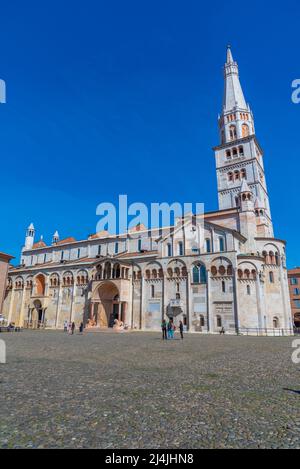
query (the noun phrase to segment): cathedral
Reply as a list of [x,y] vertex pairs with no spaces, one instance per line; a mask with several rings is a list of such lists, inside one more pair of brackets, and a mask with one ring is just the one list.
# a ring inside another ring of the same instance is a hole
[[[255,133],[254,116],[245,99],[240,82],[238,65],[234,60],[229,46],[223,75],[225,83],[222,111],[218,119],[220,143],[214,149],[215,155],[219,209],[200,216],[177,218],[171,228],[149,229],[140,224],[126,233],[114,234],[103,231],[90,235],[86,239],[78,241],[72,237],[60,239],[58,232],[54,233],[52,243],[48,246],[42,239],[35,243],[35,229],[33,223],[27,229],[20,265],[10,269],[6,291],[3,312],[8,321],[23,327],[61,329],[66,321],[74,321],[77,326],[82,322],[89,328],[109,328],[119,323],[129,330],[159,330],[163,319],[173,318],[176,326],[181,319],[188,332],[218,333],[223,327],[227,333],[249,333],[287,331],[293,328],[286,265],[286,242],[274,237],[273,227],[262,150]],[[203,243],[196,243],[201,231]]]

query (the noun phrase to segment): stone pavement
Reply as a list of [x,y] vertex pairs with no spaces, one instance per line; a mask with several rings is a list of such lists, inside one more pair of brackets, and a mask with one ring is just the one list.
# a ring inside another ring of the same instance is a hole
[[158,333],[91,334],[68,336],[62,332],[46,331],[25,331],[21,333],[1,334],[0,339],[6,340],[8,364],[0,366],[0,448],[62,448],[218,448],[300,448],[300,366],[291,363],[292,338],[268,338],[186,335],[183,343],[179,340],[162,342]]

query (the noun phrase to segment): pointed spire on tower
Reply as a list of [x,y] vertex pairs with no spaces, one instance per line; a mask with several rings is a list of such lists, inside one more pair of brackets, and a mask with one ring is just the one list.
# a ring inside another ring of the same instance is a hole
[[238,109],[248,111],[248,107],[246,103],[240,82],[239,78],[239,74],[238,65],[233,59],[231,48],[229,45],[227,48],[227,56],[226,63],[224,68],[225,82],[225,89],[223,103],[223,111],[224,113]]
[[233,61],[234,63],[232,54],[231,50],[231,46],[229,44],[227,47],[227,64],[233,63]]
[[251,189],[250,189],[248,184],[246,180],[247,179],[243,179],[243,180],[240,191],[241,195],[243,193],[248,193],[250,192],[251,194]]
[[56,230],[54,234],[52,239],[52,243],[54,244],[58,243],[59,239],[59,234],[57,230]]
[[33,246],[35,234],[35,229],[33,223],[32,224],[31,222],[26,231],[25,242],[25,249],[31,249],[32,245]]

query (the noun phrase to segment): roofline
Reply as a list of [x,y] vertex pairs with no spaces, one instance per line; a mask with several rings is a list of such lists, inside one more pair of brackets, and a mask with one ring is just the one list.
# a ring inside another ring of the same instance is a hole
[[9,260],[15,259],[15,257],[5,253],[1,252],[0,253],[0,260],[3,260],[9,263],[11,261]]
[[264,238],[256,237],[253,239],[260,241],[258,240],[266,241],[275,242],[273,241],[278,242],[280,242],[286,245],[288,241],[276,238]]

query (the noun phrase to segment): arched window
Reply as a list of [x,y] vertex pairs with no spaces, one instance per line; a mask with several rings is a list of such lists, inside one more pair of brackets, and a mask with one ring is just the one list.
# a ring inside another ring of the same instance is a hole
[[226,285],[225,281],[222,281],[222,292],[225,293],[226,293]]
[[234,148],[232,152],[233,153],[233,157],[236,158],[237,158],[238,154],[237,148]]
[[234,176],[232,172],[229,172],[228,175],[228,179],[229,181],[233,181],[234,180]]
[[193,283],[197,284],[200,283],[200,272],[198,266],[194,266],[193,269]]
[[179,277],[180,277],[180,268],[179,267],[175,267],[174,271],[176,276]]
[[178,244],[178,254],[179,256],[183,256],[184,255],[183,252],[183,243],[181,240]]
[[223,237],[219,237],[219,248],[220,252],[224,252],[225,250],[225,244],[224,239]]
[[239,180],[240,178],[240,173],[237,169],[234,173],[234,178],[235,180]]
[[211,253],[211,241],[208,237],[206,240],[206,251],[207,253]]
[[117,241],[115,244],[115,249],[114,250],[115,254],[118,254],[119,250],[119,244]]
[[195,265],[193,268],[193,283],[197,284],[202,283],[200,284],[205,284],[206,282],[206,269],[204,265]]
[[167,256],[170,257],[172,256],[172,247],[171,243],[168,243],[167,246]]
[[205,319],[203,315],[200,315],[200,325],[201,327],[205,327]]
[[273,320],[273,327],[275,328],[279,328],[280,326],[278,317],[274,317]]
[[151,297],[154,298],[155,294],[155,286],[153,285],[151,285]]
[[242,127],[242,137],[244,138],[249,136],[249,126],[247,124],[243,124]]
[[251,290],[250,285],[247,285],[247,295],[251,295]]
[[220,327],[218,328],[222,327],[222,320],[221,316],[218,315],[216,318],[217,322],[217,327]]
[[231,152],[232,151],[228,150],[227,149],[226,154],[227,159],[231,159]]
[[246,169],[242,169],[241,172],[241,178],[243,179],[247,179]]
[[274,283],[274,274],[271,270],[271,272],[269,272],[269,279],[270,283]]
[[138,239],[138,251],[141,252],[142,248],[142,240],[140,239]]
[[244,150],[243,146],[240,146],[239,149],[239,154],[240,156],[244,156]]
[[230,140],[232,140],[232,141],[237,139],[237,135],[236,126],[232,125],[231,125],[229,130],[230,134]]
[[271,250],[269,253],[269,260],[270,264],[274,264],[275,257],[273,252]]

